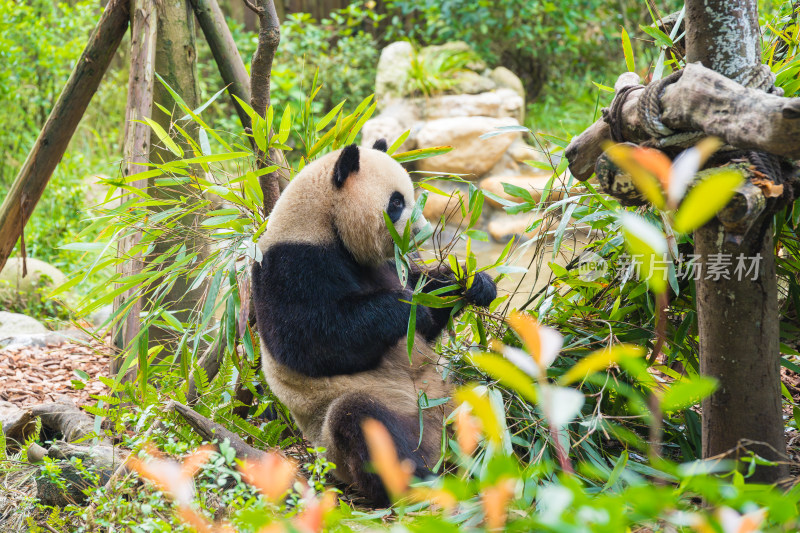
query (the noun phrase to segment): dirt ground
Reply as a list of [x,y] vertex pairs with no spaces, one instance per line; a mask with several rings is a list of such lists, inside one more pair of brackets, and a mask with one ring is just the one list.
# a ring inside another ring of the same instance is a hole
[[[29,346],[0,348],[0,399],[22,406],[55,401],[55,395],[65,395],[71,397],[79,406],[96,403],[89,394],[106,394],[108,390],[96,377],[108,375],[110,348],[103,342],[93,341],[89,343],[76,343],[66,342],[57,346],[51,345],[45,347]],[[82,379],[74,370],[82,371],[89,375],[89,380],[85,380],[85,388],[79,389]]]
[[[0,349],[0,399],[19,406],[23,406],[56,401],[58,395],[65,395],[73,399],[78,406],[95,404],[90,394],[107,394],[109,389],[96,378],[108,375],[109,360],[112,350],[104,342],[92,341],[88,343],[65,342],[61,345],[12,347]],[[782,381],[796,404],[800,405],[800,374],[781,367]],[[793,428],[787,428],[786,435],[789,452],[793,459],[800,460],[800,432]],[[784,404],[784,416],[788,421],[794,416],[791,405]],[[89,380],[83,380],[74,370],[82,371],[89,375]],[[84,388],[79,388],[83,382]]]

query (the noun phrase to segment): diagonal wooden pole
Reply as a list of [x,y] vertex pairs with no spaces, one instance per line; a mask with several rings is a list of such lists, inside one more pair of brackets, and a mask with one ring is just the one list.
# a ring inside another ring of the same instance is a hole
[[[250,102],[250,77],[220,8],[216,0],[190,0],[199,24],[208,43],[224,83],[228,86],[228,92],[245,102]],[[244,129],[251,127],[251,120],[249,116],[234,98],[232,99],[236,110]]]
[[55,168],[65,152],[71,138],[100,83],[127,29],[129,20],[129,0],[110,0],[107,5],[85,48],[19,173],[0,207],[0,270],[4,266],[42,194]]
[[[131,17],[131,56],[125,124],[124,153],[125,165],[122,176],[127,177],[146,170],[150,151],[150,126],[142,123],[143,119],[151,117],[154,85],[157,20],[157,12],[154,0],[132,0],[133,10]],[[135,295],[135,289],[130,289],[117,297],[114,302],[114,310],[130,305],[125,318],[116,325],[113,337],[116,347],[122,349],[130,344],[133,338],[139,333],[141,324],[140,315],[142,305],[140,300],[130,301]],[[117,251],[119,257],[127,259],[118,264],[117,271],[122,276],[129,276],[139,273],[143,267],[141,254],[131,254],[131,250],[141,241],[141,232],[134,232],[119,241]],[[112,358],[111,363],[111,376],[117,375],[122,362],[120,358]],[[147,187],[147,179],[131,182],[130,186],[145,190]],[[124,204],[131,195],[123,195],[121,200]]]

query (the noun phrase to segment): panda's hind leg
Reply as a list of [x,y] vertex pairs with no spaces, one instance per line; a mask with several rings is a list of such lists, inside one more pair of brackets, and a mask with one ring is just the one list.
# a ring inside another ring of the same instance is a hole
[[409,459],[416,465],[414,475],[420,478],[426,478],[431,473],[417,447],[419,435],[414,419],[406,419],[370,396],[361,394],[351,394],[338,399],[331,405],[326,418],[327,434],[337,466],[337,477],[355,484],[358,490],[376,506],[386,506],[390,503],[387,491],[377,474],[367,471],[370,458],[362,427],[363,420],[372,418],[383,424],[392,436],[400,460]]

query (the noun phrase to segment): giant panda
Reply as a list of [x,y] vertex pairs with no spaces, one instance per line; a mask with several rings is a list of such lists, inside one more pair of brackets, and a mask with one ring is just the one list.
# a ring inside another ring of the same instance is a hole
[[[439,373],[439,359],[430,345],[447,324],[451,308],[416,308],[416,336],[410,362],[406,342],[412,292],[424,271],[412,268],[406,287],[401,284],[394,262],[393,242],[385,223],[384,212],[402,235],[414,204],[413,184],[405,169],[386,153],[386,141],[381,139],[370,149],[350,145],[322,157],[306,166],[288,185],[272,211],[266,231],[258,243],[263,259],[252,268],[253,294],[265,377],[272,392],[288,408],[307,441],[327,449],[328,459],[336,465],[335,476],[344,483],[352,484],[375,505],[387,505],[389,497],[378,476],[367,469],[369,456],[361,425],[366,418],[376,419],[389,430],[401,458],[413,461],[416,477],[425,478],[440,457],[443,420],[450,408],[446,404],[423,410],[423,434],[420,440],[420,395],[424,393],[429,400],[451,396],[451,386]],[[486,307],[496,296],[496,286],[490,277],[480,272],[467,291],[459,291],[468,303]],[[448,267],[425,271],[427,292],[453,284],[454,278]]]

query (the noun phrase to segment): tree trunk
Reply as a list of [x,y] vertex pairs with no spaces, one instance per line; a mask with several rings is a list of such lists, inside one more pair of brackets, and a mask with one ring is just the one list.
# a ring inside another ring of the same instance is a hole
[[[224,16],[216,0],[191,0],[193,8],[224,82],[228,87],[228,92],[245,102],[250,102],[250,78],[228,27]],[[237,113],[244,128],[250,127],[250,118],[237,101],[232,99]],[[244,4],[239,0],[240,5]]]
[[[771,213],[762,217],[739,246],[725,241],[723,225],[716,219],[695,232],[695,249],[699,255],[702,274],[696,284],[700,349],[701,373],[719,379],[720,389],[703,402],[702,433],[703,457],[710,457],[731,452],[733,457],[742,457],[746,449],[772,460],[785,459],[785,445],[781,407],[779,337],[775,262],[772,235]],[[697,62],[740,83],[745,81],[760,65],[760,37],[755,0],[687,0],[687,62]],[[746,279],[705,279],[707,266],[712,262],[714,254],[730,254],[734,261],[738,255],[761,258],[757,274]],[[775,482],[787,472],[784,467],[757,467],[752,481]]]
[[[166,0],[158,3],[158,24],[156,54],[156,72],[184,101],[189,108],[194,109],[199,106],[199,93],[197,77],[194,15],[188,0]],[[179,226],[161,239],[155,247],[151,257],[155,258],[177,243],[185,244],[187,253],[199,252],[202,258],[206,253],[206,239],[197,230],[200,214],[192,213],[179,220]],[[188,321],[195,306],[201,301],[206,287],[202,286],[188,293],[192,280],[184,276],[178,278],[162,302],[163,306],[167,308],[182,322]],[[187,212],[193,209],[192,203],[201,201],[197,191],[189,187],[174,185],[159,188],[152,179],[149,184],[151,197],[174,200],[184,196]],[[154,102],[173,112],[175,120],[185,114],[161,82],[156,81],[154,85]],[[150,345],[173,346],[173,333],[165,329],[153,327],[149,333]],[[150,160],[156,162],[174,160],[176,155],[154,142],[150,152]],[[168,132],[172,131],[171,116],[154,106],[152,118]],[[187,157],[191,157],[192,147],[179,136],[174,139],[183,149]],[[189,123],[183,128],[191,134],[197,130]],[[164,352],[171,353],[168,347]]]
[[[157,14],[154,0],[134,0],[131,16],[131,57],[125,125],[124,155],[125,165],[122,173],[125,177],[144,171],[148,160],[150,149],[150,129],[148,125],[137,121],[151,117],[154,83]],[[140,330],[141,299],[132,303],[125,319],[117,324],[113,337],[116,347],[121,350],[128,346]],[[127,259],[118,265],[117,271],[124,277],[141,273],[142,261],[139,254],[129,257],[129,251],[141,241],[141,232],[137,232],[122,239],[118,244],[118,257]],[[129,290],[117,297],[114,303],[115,310],[125,306],[134,295],[135,290]],[[117,357],[111,360],[111,376],[117,375],[123,360]],[[143,190],[147,188],[147,180],[136,180],[129,185]],[[122,204],[129,199],[131,195],[124,195],[121,200]]]
[[[271,97],[270,93],[271,69],[276,50],[280,41],[280,26],[274,0],[257,0],[259,23],[259,33],[258,44],[251,63],[251,107],[260,115],[264,117],[269,106]],[[280,194],[279,178],[280,174],[277,170],[259,177],[259,181],[264,197],[264,207],[265,215],[269,215]],[[257,155],[259,168],[264,168],[280,160],[281,156],[277,149],[269,149],[269,157],[258,150]]]
[[4,266],[43,192],[54,170],[66,150],[70,140],[127,30],[129,18],[128,0],[110,0],[105,9],[85,48],[19,173],[0,207],[0,270]]

